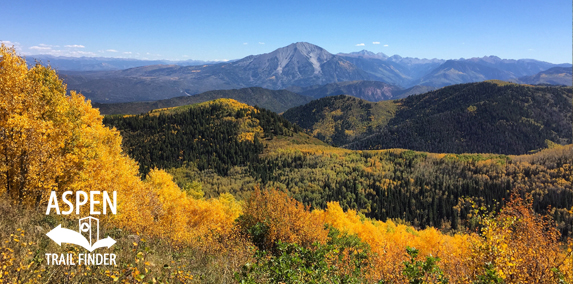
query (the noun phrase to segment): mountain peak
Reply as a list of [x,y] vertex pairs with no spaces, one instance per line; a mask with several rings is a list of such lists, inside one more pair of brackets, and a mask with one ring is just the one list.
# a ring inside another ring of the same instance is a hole
[[479,58],[481,57],[476,57],[468,59],[468,61],[479,62],[484,62],[492,64],[498,63],[507,60],[504,60],[497,56],[489,55],[491,56],[486,56]]
[[373,52],[363,49],[363,50],[357,52],[353,52],[353,54],[368,56],[375,56],[377,55]]
[[280,75],[285,67],[290,64],[294,64],[294,66],[299,66],[305,62],[309,62],[314,70],[314,74],[318,74],[321,73],[321,65],[335,56],[319,46],[304,42],[297,42],[276,50],[261,57],[261,59],[265,61],[272,60],[276,60],[278,66],[276,68],[276,74]]
[[320,53],[323,54],[333,56],[330,53],[321,47],[307,42],[297,42],[284,47],[280,48],[272,52],[271,53],[271,54],[276,52],[279,51],[293,51],[291,52],[297,51],[305,55],[316,54]]
[[296,42],[284,47],[279,48],[269,53],[247,57],[229,64],[230,67],[225,70],[240,70],[242,77],[247,78],[248,82],[247,86],[260,86],[268,88],[277,89],[283,88],[294,85],[301,86],[319,85],[327,83],[357,80],[365,80],[370,78],[366,72],[359,70],[356,66],[341,58],[330,53],[321,47],[307,42]]
[[339,53],[338,55],[350,57],[370,58],[380,59],[384,60],[388,58],[388,56],[381,52],[377,53],[372,52],[367,50],[360,50],[362,51],[347,53]]

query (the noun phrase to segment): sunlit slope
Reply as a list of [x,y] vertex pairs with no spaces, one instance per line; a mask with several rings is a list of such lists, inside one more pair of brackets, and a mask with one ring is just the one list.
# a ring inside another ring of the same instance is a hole
[[373,134],[378,130],[382,129],[395,115],[399,105],[394,101],[381,101],[377,103],[346,95],[338,95],[314,100],[308,104],[290,109],[283,114],[283,117],[307,130],[308,133],[326,142],[337,146],[341,146]]

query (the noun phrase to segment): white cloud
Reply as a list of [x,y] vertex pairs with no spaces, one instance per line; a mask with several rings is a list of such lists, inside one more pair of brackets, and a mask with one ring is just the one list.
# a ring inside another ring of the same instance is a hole
[[372,44],[376,45],[380,44],[380,42],[372,42]]
[[0,43],[2,43],[7,46],[18,46],[19,44],[19,42],[15,42],[7,41],[0,40]]
[[132,52],[123,52],[123,54],[132,54]]
[[31,50],[35,50],[40,53],[35,53],[38,54],[46,54],[54,56],[78,57],[86,56],[87,57],[91,57],[96,56],[96,53],[87,51],[82,51],[74,49],[67,49],[63,50],[57,49],[53,49],[52,47],[46,46],[34,46],[30,47]]
[[264,45],[266,43],[262,42],[258,42],[259,44]]
[[78,57],[85,56],[89,57],[90,56],[96,56],[95,52],[85,51],[81,51],[76,48],[84,48],[84,45],[64,45],[65,49],[54,49],[59,47],[59,45],[37,44],[39,45],[29,47],[29,49],[35,51],[31,54],[46,54],[54,56]]
[[15,42],[4,40],[0,40],[0,43],[4,44],[5,46],[10,48],[13,47],[18,51],[22,50],[21,49],[21,46],[19,42]]
[[248,43],[246,42],[244,42],[243,45],[248,45]]
[[356,44],[356,46],[365,46],[365,44],[363,43],[359,43],[361,44]]
[[109,49],[105,51],[109,52],[119,52],[117,50],[111,49]]
[[390,45],[386,44],[385,43],[384,47],[388,47]]
[[52,50],[52,48],[47,46],[43,46],[42,45],[38,46],[33,46],[28,49],[35,50]]

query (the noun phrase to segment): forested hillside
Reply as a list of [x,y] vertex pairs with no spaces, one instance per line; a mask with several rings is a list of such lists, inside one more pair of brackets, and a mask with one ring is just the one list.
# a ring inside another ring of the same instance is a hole
[[283,117],[292,122],[307,130],[309,134],[333,145],[340,146],[345,145],[356,140],[375,133],[375,130],[380,129],[385,126],[396,113],[398,106],[394,101],[382,101],[377,103],[346,95],[338,95],[311,101],[310,103],[290,109],[282,114]]
[[573,89],[561,87],[535,87],[503,83],[496,81],[451,86],[421,95],[409,97],[400,102],[402,107],[384,129],[377,134],[348,146],[354,149],[369,149],[404,148],[430,152],[522,154],[545,147],[548,140],[561,144],[571,144],[573,119],[572,98]]
[[[344,105],[343,97],[325,98],[290,110],[284,113],[286,118],[299,124],[310,133],[326,141],[352,149],[378,149],[401,148],[430,152],[469,153],[523,154],[546,147],[547,143],[571,144],[572,132],[572,89],[564,87],[551,87],[520,85],[494,81],[450,86],[423,94],[411,96],[392,102],[397,106],[395,112],[369,110],[369,116],[356,116],[352,114],[369,107],[366,103]],[[362,128],[371,129],[370,135],[361,139],[356,139],[355,129],[356,121],[361,121]],[[321,129],[327,129],[324,125],[330,125],[329,133]],[[380,117],[388,122],[380,125]],[[328,123],[331,119],[337,123]],[[383,104],[390,105],[390,101]]]
[[220,99],[200,104],[180,107],[155,110],[144,115],[128,116],[109,116],[104,119],[104,124],[118,128],[124,138],[124,147],[132,158],[138,161],[141,174],[146,175],[151,168],[159,167],[164,169],[183,166],[185,162],[193,162],[201,170],[213,169],[219,174],[225,175],[232,166],[244,165],[258,162],[258,157],[263,151],[262,139],[271,139],[277,135],[291,136],[301,129],[272,112],[243,104],[231,99]]

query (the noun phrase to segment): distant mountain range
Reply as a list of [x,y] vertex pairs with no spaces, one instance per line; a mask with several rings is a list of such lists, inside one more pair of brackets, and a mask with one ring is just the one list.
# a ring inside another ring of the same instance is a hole
[[424,75],[441,65],[446,60],[433,59],[404,58],[398,55],[390,57],[382,53],[375,54],[365,50],[359,52],[349,53],[339,53],[338,55],[349,61],[370,74],[377,80],[406,87],[410,87],[415,79]]
[[284,112],[283,116],[290,121],[299,125],[312,135],[333,145],[362,150],[375,149],[403,148],[422,151],[453,153],[479,153],[522,154],[545,147],[549,141],[560,144],[571,144],[573,117],[572,100],[573,91],[572,87],[552,87],[520,85],[501,81],[488,81],[477,83],[470,83],[448,86],[434,91],[397,100],[379,102],[375,103],[348,96],[338,96],[322,98]]
[[181,61],[159,60],[144,60],[125,58],[95,57],[69,57],[46,55],[30,55],[25,57],[28,64],[32,65],[37,61],[42,64],[49,65],[59,71],[101,71],[120,70],[151,65],[173,65],[188,66],[210,64],[220,63],[220,61],[185,60]]
[[[270,53],[250,56],[231,62],[185,66],[181,64],[141,66],[123,70],[86,72],[61,70],[70,89],[79,91],[95,102],[107,102],[152,101],[187,95],[193,95],[212,90],[235,89],[256,86],[274,90],[288,88],[305,90],[314,89],[318,91],[318,86],[351,81],[376,81],[388,84],[377,91],[362,91],[380,94],[369,98],[373,100],[395,98],[387,95],[388,86],[392,84],[396,88],[409,88],[419,85],[436,88],[456,84],[494,79],[519,81],[522,77],[531,76],[554,67],[566,67],[571,68],[571,64],[554,64],[533,60],[507,60],[492,56],[480,58],[453,60],[405,58],[396,55],[389,57],[381,53],[376,54],[366,51],[344,54],[332,54],[318,46],[303,42],[299,42],[276,50]],[[317,98],[321,95],[310,95]],[[331,86],[324,89],[333,89]]]

